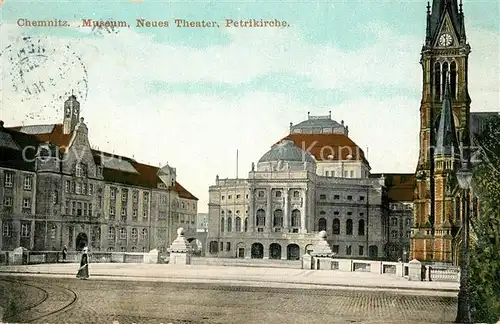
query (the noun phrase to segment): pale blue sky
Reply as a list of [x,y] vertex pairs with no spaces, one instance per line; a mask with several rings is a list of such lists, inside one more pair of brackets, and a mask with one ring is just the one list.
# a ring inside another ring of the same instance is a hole
[[[208,186],[213,183],[217,174],[222,178],[235,176],[236,149],[239,149],[239,177],[245,177],[251,163],[257,161],[275,141],[288,134],[289,121],[297,123],[307,118],[307,112],[326,115],[330,109],[335,120],[344,120],[349,127],[351,138],[364,150],[369,147],[368,158],[374,172],[414,172],[417,158],[418,124],[421,85],[420,50],[424,39],[426,1],[338,1],[334,2],[290,1],[145,1],[35,1],[5,0],[0,10],[2,18],[2,50],[22,35],[39,37],[53,49],[68,45],[83,61],[88,74],[88,96],[82,100],[82,114],[89,126],[91,143],[103,150],[134,157],[139,161],[156,165],[168,162],[177,168],[179,182],[200,198],[199,212],[207,211]],[[499,111],[500,67],[500,3],[496,1],[464,1],[467,33],[472,49],[469,67],[472,111]],[[9,81],[4,78],[0,114],[6,125],[60,122],[60,105],[54,106],[52,98],[72,85],[62,82],[43,95],[24,98],[10,90]],[[133,27],[119,29],[117,33],[99,36],[80,26],[82,18],[127,20]],[[287,20],[290,28],[223,28],[225,18],[237,20],[250,18]],[[71,22],[73,28],[20,28],[15,23],[20,18],[35,20],[65,19]],[[175,28],[172,23],[175,18],[220,21],[221,28]],[[170,20],[171,28],[135,28],[136,18]],[[71,71],[78,78],[82,71],[76,68]]]

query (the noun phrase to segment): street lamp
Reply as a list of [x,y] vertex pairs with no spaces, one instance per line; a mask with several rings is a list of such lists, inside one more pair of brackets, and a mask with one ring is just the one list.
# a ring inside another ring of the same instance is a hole
[[468,162],[463,162],[461,169],[456,173],[458,184],[462,191],[463,197],[465,200],[465,207],[462,211],[462,242],[460,264],[460,289],[458,295],[458,305],[457,314],[455,322],[458,323],[467,323],[465,324],[473,323],[471,317],[468,290],[468,256],[469,234],[469,192],[472,180],[472,173]]

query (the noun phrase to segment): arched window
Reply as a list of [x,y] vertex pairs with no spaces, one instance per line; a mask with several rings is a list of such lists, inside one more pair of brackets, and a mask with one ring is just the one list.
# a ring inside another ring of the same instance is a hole
[[241,219],[240,217],[236,217],[235,222],[235,228],[236,232],[241,232]]
[[351,219],[347,219],[346,222],[346,235],[352,235],[353,233],[353,223]]
[[220,227],[220,231],[223,232],[224,232],[224,217],[222,217],[221,220]]
[[232,230],[232,218],[229,216],[227,219],[227,232],[231,232]]
[[142,239],[147,239],[148,237],[148,230],[145,228],[143,228],[142,231]]
[[131,238],[133,241],[137,240],[138,234],[138,232],[136,228],[133,228],[131,232]]
[[436,100],[440,100],[441,96],[441,67],[439,62],[436,62],[434,65],[434,99]]
[[441,74],[442,76],[442,93],[444,94],[448,76],[449,66],[447,62],[444,62],[442,66],[442,70]]
[[294,209],[291,214],[291,227],[299,227],[300,225],[300,211],[296,209]]
[[450,94],[453,99],[456,99],[458,94],[457,90],[458,88],[458,82],[457,69],[457,65],[455,61],[453,61],[450,65],[450,80],[451,94]]
[[363,219],[360,219],[358,222],[358,235],[360,236],[364,236],[365,234],[365,223]]
[[320,218],[318,222],[318,230],[321,231],[326,231],[326,219],[324,218]]
[[256,220],[257,220],[256,224],[258,227],[262,227],[265,226],[265,211],[262,209],[258,209],[260,210],[257,210]]
[[274,211],[273,220],[273,227],[282,227],[283,225],[283,211],[280,209],[278,209]]
[[332,230],[333,234],[338,235],[340,234],[340,222],[338,218],[335,218],[333,221],[333,225]]

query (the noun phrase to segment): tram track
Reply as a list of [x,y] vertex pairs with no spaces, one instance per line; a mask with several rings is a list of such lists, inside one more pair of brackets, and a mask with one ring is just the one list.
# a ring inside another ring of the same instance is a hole
[[78,295],[74,290],[60,286],[52,285],[44,287],[22,281],[23,280],[1,278],[1,281],[22,285],[42,291],[43,295],[43,298],[31,305],[23,308],[15,313],[3,318],[3,322],[10,323],[14,323],[18,322],[27,323],[36,322],[43,319],[45,324],[46,323],[45,319],[49,317],[65,311],[71,308],[78,300]]

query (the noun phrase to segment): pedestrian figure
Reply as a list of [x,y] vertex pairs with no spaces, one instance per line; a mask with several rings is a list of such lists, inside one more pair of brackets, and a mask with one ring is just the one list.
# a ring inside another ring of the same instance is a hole
[[82,279],[84,280],[89,278],[88,261],[88,249],[86,246],[83,250],[83,253],[81,258],[80,267],[78,271],[76,276],[78,279]]
[[63,261],[64,262],[66,261],[67,253],[67,247],[65,244],[62,251]]

